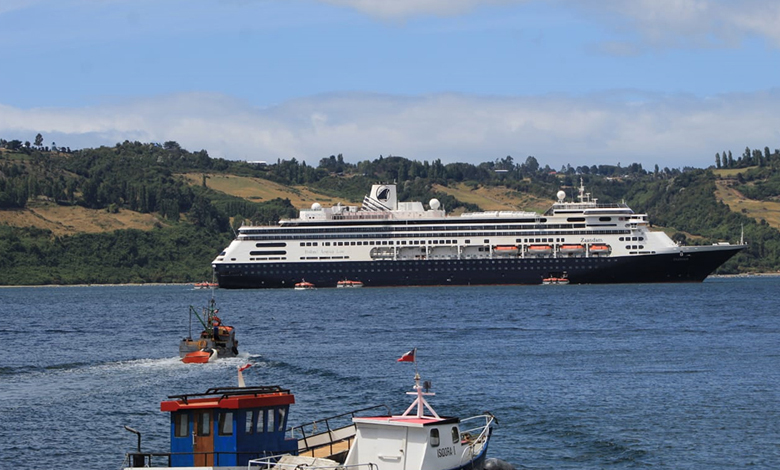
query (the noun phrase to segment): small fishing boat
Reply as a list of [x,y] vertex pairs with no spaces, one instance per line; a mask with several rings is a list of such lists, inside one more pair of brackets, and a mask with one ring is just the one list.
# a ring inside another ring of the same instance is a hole
[[[182,339],[179,345],[179,352],[182,362],[189,363],[202,363],[211,362],[219,357],[235,357],[238,353],[238,341],[235,337],[235,328],[224,324],[217,314],[220,313],[213,296],[207,306],[202,309],[200,313],[191,305],[189,312],[189,336]],[[197,319],[203,328],[198,338],[193,338],[192,333],[193,316]]]
[[302,280],[302,281],[295,284],[294,287],[295,290],[308,290],[315,289],[315,285],[312,283]]
[[363,283],[360,281],[347,280],[337,281],[337,288],[358,288],[363,287]]
[[141,433],[125,425],[126,430],[137,435],[137,450],[125,454],[124,469],[186,467],[192,470],[234,470],[238,468],[261,470],[395,470],[484,470],[489,440],[496,420],[491,413],[486,413],[463,420],[439,415],[427,401],[429,383],[421,384],[419,374],[415,373],[414,391],[406,393],[416,398],[402,415],[392,415],[385,405],[368,407],[288,429],[289,410],[295,399],[290,390],[277,386],[246,386],[241,373],[248,365],[239,369],[239,387],[210,388],[204,393],[169,396],[160,406],[161,411],[170,413],[170,452],[146,452],[141,449]]
[[218,287],[218,283],[214,282],[200,282],[194,284],[194,288],[197,289],[209,289],[216,288]]
[[544,285],[564,285],[569,284],[569,280],[566,273],[560,274],[552,274],[547,277],[543,278],[542,283]]

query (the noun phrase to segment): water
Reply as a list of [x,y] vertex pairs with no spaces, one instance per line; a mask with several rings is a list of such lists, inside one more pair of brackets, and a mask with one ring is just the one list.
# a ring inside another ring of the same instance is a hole
[[125,424],[143,432],[143,451],[168,450],[168,415],[159,411],[159,402],[172,394],[201,392],[212,386],[235,385],[237,365],[252,363],[245,376],[250,384],[283,385],[297,395],[290,419],[292,425],[374,404],[386,403],[398,414],[410,403],[404,394],[413,384],[414,365],[395,361],[412,347],[418,347],[419,372],[438,394],[430,400],[439,413],[464,417],[490,410],[500,420],[488,452],[521,468],[780,468],[780,323],[776,301],[780,278],[715,278],[700,284],[600,286],[530,286],[354,289],[215,291],[224,321],[237,327],[241,356],[206,365],[184,365],[177,358],[178,341],[187,333],[188,305],[204,306],[211,293],[184,286],[139,286],[0,289],[0,329],[5,345],[0,361],[0,468],[119,468],[125,452],[133,450],[137,439],[122,428]]

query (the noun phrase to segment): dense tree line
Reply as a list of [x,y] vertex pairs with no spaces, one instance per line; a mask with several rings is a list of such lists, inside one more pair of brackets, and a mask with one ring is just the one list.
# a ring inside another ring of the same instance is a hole
[[[124,230],[108,233],[55,237],[50,231],[28,228],[0,227],[0,284],[192,281],[208,276],[211,260],[228,242],[241,223],[269,224],[298,213],[289,200],[281,199],[257,203],[209,189],[207,175],[221,173],[263,178],[287,185],[305,185],[329,195],[360,201],[373,182],[398,182],[399,200],[427,200],[436,197],[448,211],[460,208],[471,212],[481,209],[436,190],[438,185],[497,186],[551,200],[562,187],[573,197],[581,179],[602,202],[626,201],[636,210],[649,213],[654,223],[675,230],[674,239],[691,243],[710,243],[722,240],[737,241],[743,227],[750,247],[721,268],[721,272],[752,270],[777,270],[780,265],[780,233],[769,225],[734,212],[714,198],[714,174],[708,169],[644,169],[641,164],[564,166],[557,171],[529,156],[517,163],[511,155],[479,164],[416,161],[390,155],[349,164],[340,153],[320,159],[316,168],[293,158],[265,166],[213,158],[204,150],[190,153],[173,140],[162,144],[125,141],[114,146],[80,150],[44,145],[40,134],[31,142],[0,140],[0,210],[18,210],[36,199],[112,212],[128,210],[157,215],[163,223],[151,231]],[[716,155],[716,168],[750,168],[735,175],[733,184],[749,198],[766,199],[780,197],[780,152],[747,150],[735,161],[730,152]],[[201,184],[193,184],[183,174],[197,175]]]

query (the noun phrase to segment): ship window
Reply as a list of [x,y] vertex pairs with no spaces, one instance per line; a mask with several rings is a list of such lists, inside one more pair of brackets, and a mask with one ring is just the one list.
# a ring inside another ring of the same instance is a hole
[[611,217],[600,217],[598,221],[605,222],[611,221]]
[[254,410],[249,410],[246,412],[245,429],[245,434],[253,434],[254,428],[253,422],[254,418],[255,412]]
[[262,410],[258,410],[257,412],[256,427],[256,433],[260,434],[261,433],[265,432],[264,427],[265,416],[265,412]]
[[200,436],[207,436],[211,435],[211,428],[210,419],[211,415],[210,412],[202,412],[198,414],[196,419],[197,429],[196,434]]
[[188,413],[184,412],[185,413],[180,413],[175,416],[174,429],[174,437],[185,437],[189,436],[189,417]]
[[267,415],[267,428],[268,432],[273,432],[275,428],[274,424],[275,410],[273,409],[269,409]]
[[439,430],[437,429],[431,429],[430,436],[430,443],[432,447],[438,447],[440,442],[439,434]]
[[282,408],[281,407],[278,411],[278,418],[277,423],[278,431],[284,431],[286,409]]
[[458,443],[460,439],[460,434],[458,428],[455,426],[453,426],[452,429],[452,442],[454,443]]
[[231,436],[233,433],[233,413],[230,411],[226,412],[220,412],[218,416],[218,434],[221,436]]
[[305,242],[300,242],[300,246],[305,246]]

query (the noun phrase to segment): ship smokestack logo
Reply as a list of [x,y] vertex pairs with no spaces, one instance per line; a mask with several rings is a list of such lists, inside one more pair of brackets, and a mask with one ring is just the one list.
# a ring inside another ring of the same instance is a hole
[[376,198],[380,201],[387,202],[389,199],[391,194],[391,190],[386,187],[382,187],[377,190],[376,194]]

